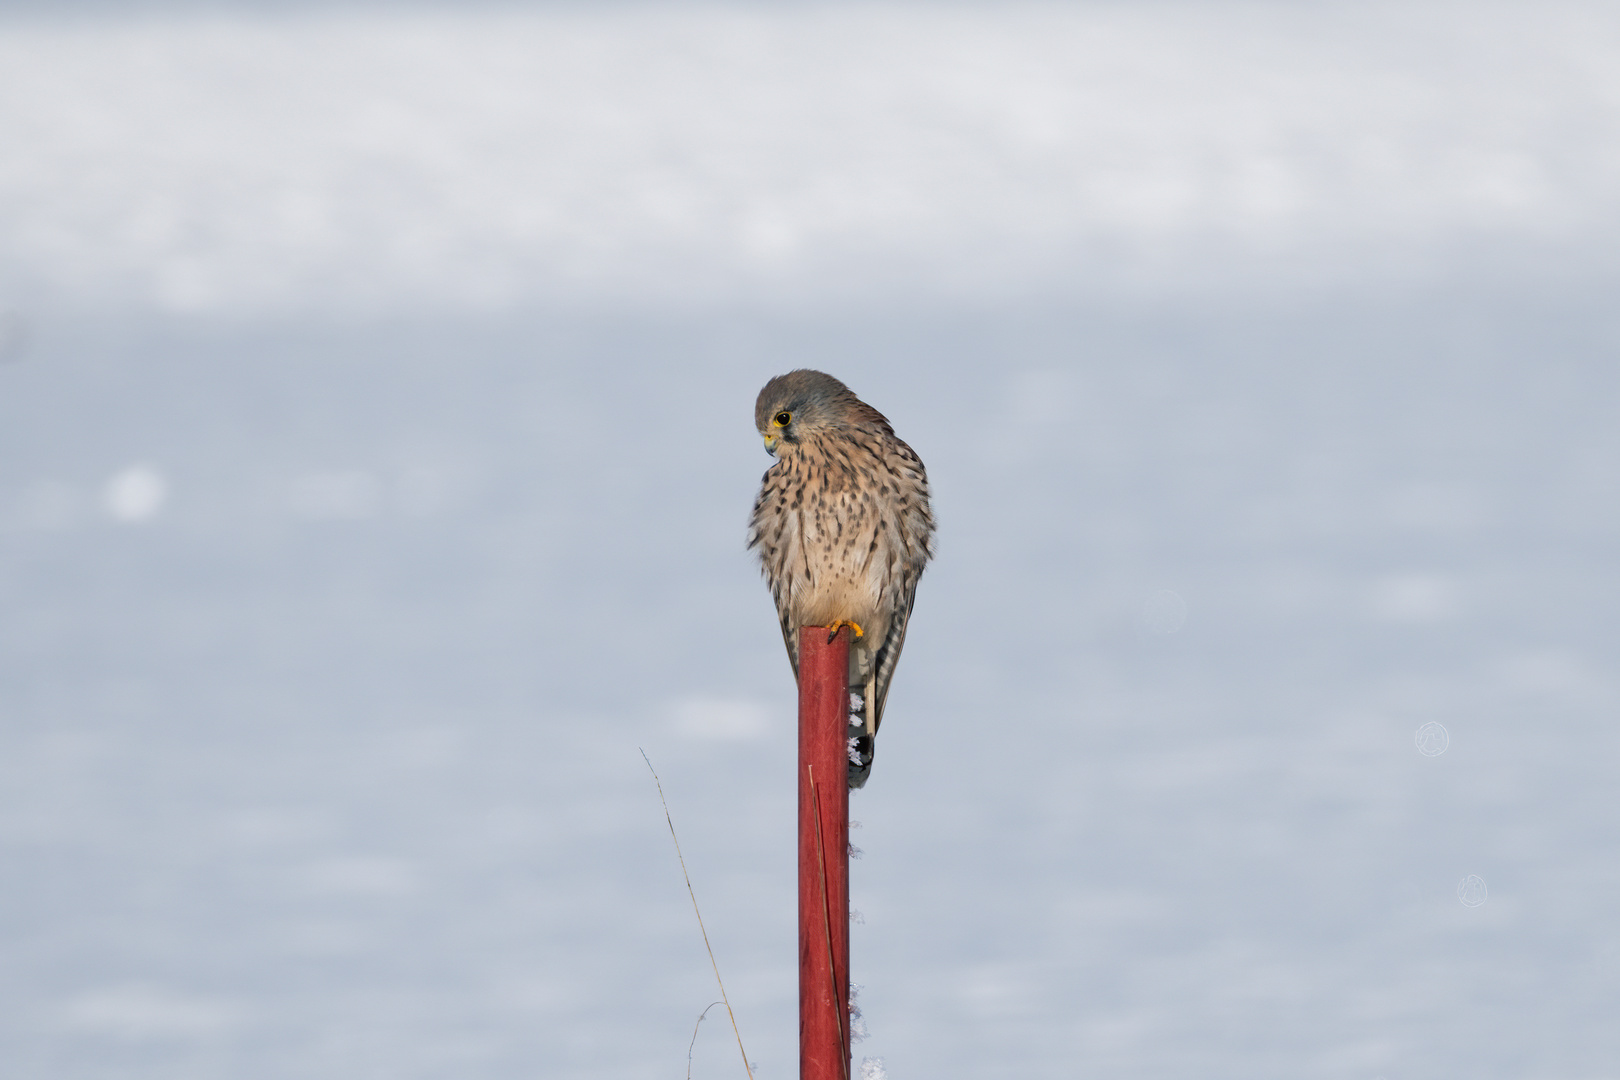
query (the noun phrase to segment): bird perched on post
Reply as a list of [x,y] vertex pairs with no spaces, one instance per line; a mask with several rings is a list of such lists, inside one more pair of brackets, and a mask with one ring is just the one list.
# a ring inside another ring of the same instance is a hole
[[830,636],[846,625],[852,631],[848,681],[864,698],[864,732],[853,742],[848,778],[850,787],[863,787],[870,772],[875,739],[894,670],[901,652],[919,578],[933,551],[934,524],[925,469],[915,452],[895,435],[889,421],[837,379],[815,370],[799,369],[769,380],[756,400],[756,425],[776,463],[765,472],[749,525],[748,548],[758,548],[763,572],[774,598],[789,658],[797,678],[801,627],[827,627]]

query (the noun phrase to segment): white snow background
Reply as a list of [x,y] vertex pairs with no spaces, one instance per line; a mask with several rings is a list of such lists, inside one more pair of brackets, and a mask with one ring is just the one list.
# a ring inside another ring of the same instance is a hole
[[[1620,841],[1616,543],[1620,538],[1620,15],[1611,4],[1136,4],[1126,6],[0,6],[0,1072],[23,1079],[680,1077],[694,1021],[716,992],[640,746],[658,766],[749,1052],[766,1080],[796,1072],[792,685],[769,603],[741,537],[764,457],[751,423],[757,387],[794,365],[829,369],[883,410],[930,466],[941,526],[867,790],[855,795],[854,964],[873,1055],[893,1077],[1563,1078],[1620,1077]],[[718,1009],[698,1032],[693,1076],[737,1076],[742,1063]]]

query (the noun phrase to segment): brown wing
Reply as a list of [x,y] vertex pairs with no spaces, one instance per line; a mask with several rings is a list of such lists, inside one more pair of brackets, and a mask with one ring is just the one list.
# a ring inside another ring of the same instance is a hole
[[798,631],[790,610],[795,557],[802,558],[797,523],[793,515],[784,512],[787,476],[775,466],[765,472],[750,521],[747,543],[749,549],[758,548],[762,571],[772,592],[787,653],[796,681],[798,674]]
[[780,625],[785,645],[796,682],[798,677],[798,636],[799,628],[792,626],[793,620],[790,616],[785,596],[777,598],[776,603]]
[[875,674],[875,714],[873,718],[873,728],[874,734],[880,726],[892,677],[902,651],[909,619],[914,606],[918,574],[908,572],[902,585],[903,603],[897,606],[896,615],[891,618],[887,635],[874,654],[873,663]]
[[902,440],[894,439],[892,449],[885,460],[896,497],[893,539],[895,558],[890,570],[890,585],[894,613],[884,640],[874,653],[875,705],[873,727],[874,733],[881,721],[891,680],[902,650],[919,580],[932,554],[934,525],[925,470],[914,452]]

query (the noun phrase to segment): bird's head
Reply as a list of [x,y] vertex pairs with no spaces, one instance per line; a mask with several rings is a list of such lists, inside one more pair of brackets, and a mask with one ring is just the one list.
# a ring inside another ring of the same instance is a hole
[[799,369],[771,379],[761,391],[756,401],[756,426],[764,441],[766,451],[774,456],[790,451],[803,440],[848,424],[852,406],[859,406],[859,400],[842,382],[824,373],[808,369]]

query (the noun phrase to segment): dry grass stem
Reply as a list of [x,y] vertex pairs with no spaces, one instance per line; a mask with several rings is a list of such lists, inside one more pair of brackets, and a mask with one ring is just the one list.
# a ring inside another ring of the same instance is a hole
[[[745,1068],[745,1074],[752,1080],[752,1070],[742,1042],[735,1017],[729,1002],[707,934],[680,847],[667,802],[658,776],[644,750],[639,749],[654,778],[683,874],[716,979],[722,994],[722,998],[734,1031]],[[693,1041],[695,1046],[696,1028]]]
[[723,1003],[717,1001],[711,1003],[703,1010],[694,1026],[693,1036],[689,1044],[687,1080],[691,1080],[692,1060],[695,1042],[700,1026],[708,1011],[716,1005]]

